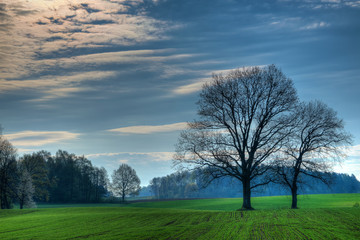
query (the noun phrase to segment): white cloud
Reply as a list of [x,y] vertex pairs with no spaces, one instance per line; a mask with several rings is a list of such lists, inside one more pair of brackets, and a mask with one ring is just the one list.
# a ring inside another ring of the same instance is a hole
[[305,26],[300,28],[302,30],[312,30],[316,29],[323,28],[330,26],[330,24],[322,21],[320,22],[316,22]]
[[83,91],[87,91],[91,90],[90,88],[78,87],[66,87],[64,88],[60,88],[52,89],[44,91],[45,95],[42,97],[36,99],[28,100],[31,102],[42,102],[51,100],[59,98],[69,97],[71,94]]
[[350,158],[346,160],[340,164],[334,167],[334,171],[340,173],[345,173],[350,175],[353,173],[360,182],[360,158],[358,157],[356,158]]
[[323,9],[321,8],[330,9],[338,9],[344,7],[360,7],[360,1],[356,0],[304,0],[296,0],[298,1],[290,0],[278,0],[278,2],[285,2],[289,3],[294,2],[298,2],[302,3],[301,7],[309,8],[314,9]]
[[360,145],[355,145],[353,146],[349,146],[344,149],[343,149],[345,153],[348,157],[338,165],[335,166],[334,169],[335,172],[343,173],[350,174],[348,175],[354,174],[360,182]]
[[14,146],[19,147],[36,147],[54,143],[59,142],[77,139],[80,135],[81,134],[64,131],[23,131],[21,132],[20,132],[9,134],[4,135],[4,137],[8,139]]
[[181,130],[185,129],[187,127],[187,123],[185,122],[182,122],[178,123],[162,125],[150,125],[132,126],[119,128],[107,130],[107,131],[116,133],[125,134],[148,134],[164,132],[169,132]]
[[356,146],[351,146],[346,149],[345,152],[349,157],[359,157],[360,159],[360,145],[354,145]]
[[89,154],[84,156],[90,159],[95,158],[110,157],[114,159],[116,159],[120,162],[125,163],[129,162],[132,159],[145,159],[157,162],[168,161],[172,160],[174,153],[175,152],[119,152],[115,153],[103,153]]
[[360,1],[348,1],[350,2],[345,2],[344,4],[350,7],[359,8],[360,8]]
[[192,83],[180,86],[172,90],[172,92],[176,95],[184,95],[189,94],[200,91],[205,83],[208,81],[210,81],[210,78],[203,78],[201,79],[197,79],[194,81]]
[[122,164],[126,164],[130,161],[127,159],[120,159],[119,158],[118,163]]

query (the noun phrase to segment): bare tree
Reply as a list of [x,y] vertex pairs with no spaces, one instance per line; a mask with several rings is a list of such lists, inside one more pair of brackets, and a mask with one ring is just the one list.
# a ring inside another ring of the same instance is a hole
[[18,184],[16,194],[17,197],[19,202],[20,208],[21,210],[25,206],[29,208],[33,208],[37,206],[33,200],[33,198],[35,191],[34,187],[32,183],[32,178],[30,173],[24,168],[20,170]]
[[290,132],[288,126],[289,122],[286,118],[288,111],[292,109],[297,101],[297,95],[291,79],[287,78],[277,67],[271,65],[264,67],[253,67],[235,70],[225,75],[221,74],[214,74],[212,83],[204,85],[198,103],[200,120],[189,123],[188,130],[182,132],[176,149],[177,153],[174,157],[174,164],[183,167],[200,168],[208,174],[210,182],[214,179],[226,176],[234,177],[242,183],[243,189],[243,209],[252,209],[251,202],[251,190],[259,186],[269,183],[269,179],[258,180],[261,175],[268,171],[270,167],[265,164],[271,155],[281,149],[283,140],[287,137]]
[[284,147],[279,156],[279,160],[275,162],[277,177],[277,182],[282,184],[291,189],[292,197],[292,201],[291,208],[297,208],[298,185],[302,183],[301,175],[306,175],[319,180],[327,184],[330,179],[328,174],[332,169],[333,164],[344,156],[343,151],[343,147],[347,144],[351,144],[351,135],[345,132],[343,121],[337,117],[337,113],[322,102],[316,101],[299,104],[294,114],[294,126],[293,133],[287,137]]
[[8,140],[6,140],[0,133],[0,205],[1,209],[7,209],[11,208],[11,199],[14,194],[14,190],[16,189],[16,179],[17,169],[16,154],[16,150]]
[[121,164],[118,169],[114,170],[113,174],[112,175],[112,188],[115,194],[121,196],[123,202],[125,201],[125,197],[128,195],[138,194],[138,193],[140,189],[140,180],[136,173],[136,171],[128,165],[126,164]]
[[32,184],[34,189],[34,200],[39,201],[49,201],[49,192],[48,190],[50,185],[50,181],[48,177],[49,170],[46,165],[47,160],[51,158],[51,153],[44,151],[40,151],[35,153],[29,154],[25,154],[18,160],[18,164],[22,167],[20,169],[23,171],[27,171],[30,175],[32,180]]

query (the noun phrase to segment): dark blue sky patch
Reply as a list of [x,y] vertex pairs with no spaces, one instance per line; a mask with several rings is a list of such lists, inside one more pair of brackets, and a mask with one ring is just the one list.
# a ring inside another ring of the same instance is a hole
[[41,21],[43,20],[37,20],[39,21],[35,22],[35,24],[42,25],[47,25],[48,23]]
[[64,38],[60,36],[53,36],[44,40],[50,42],[51,42],[59,40],[64,40]]
[[61,25],[64,23],[63,19],[55,17],[44,17],[49,20],[52,24]]

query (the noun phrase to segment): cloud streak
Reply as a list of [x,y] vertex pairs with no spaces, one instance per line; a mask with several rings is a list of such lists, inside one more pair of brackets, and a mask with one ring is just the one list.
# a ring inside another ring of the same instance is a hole
[[[186,95],[191,94],[197,92],[201,90],[205,83],[211,82],[211,77],[209,77],[213,74],[217,74],[218,75],[220,74],[225,75],[235,70],[245,70],[256,66],[247,66],[238,68],[231,69],[227,69],[212,71],[210,74],[209,72],[205,73],[203,78],[199,78],[191,81],[190,83],[186,84],[176,87],[171,91],[173,95]],[[263,67],[266,65],[260,65],[256,67]]]
[[19,147],[37,147],[60,142],[72,140],[77,139],[80,135],[81,134],[65,131],[23,131],[18,133],[8,134],[4,135],[4,137],[8,139],[14,146]]
[[330,24],[323,21],[319,22],[316,22],[305,26],[300,28],[302,30],[313,30],[323,28],[330,26]]
[[182,130],[186,128],[188,123],[184,122],[179,122],[179,123],[160,125],[148,125],[132,126],[119,128],[107,130],[109,132],[123,134],[148,134],[157,133],[170,132]]
[[200,91],[205,83],[208,81],[210,81],[210,78],[200,78],[202,79],[197,79],[191,83],[177,87],[176,88],[172,90],[172,93],[176,95],[185,95],[194,93]]
[[8,93],[14,91],[33,91],[40,92],[39,97],[30,101],[47,101],[55,99],[69,96],[71,94],[78,92],[91,90],[91,88],[84,86],[84,82],[91,81],[99,81],[105,78],[113,76],[117,73],[113,71],[90,71],[88,72],[74,73],[70,75],[59,76],[51,75],[42,77],[37,79],[21,80],[12,80],[0,79],[0,93]]
[[121,161],[125,161],[128,162],[132,160],[130,159],[146,159],[157,162],[168,161],[169,161],[173,158],[174,152],[119,152],[115,153],[103,153],[89,154],[85,156],[90,159],[93,158],[98,158],[109,157],[114,159],[115,158]]
[[301,0],[279,0],[279,2],[294,4],[298,4],[300,7],[304,8],[308,8],[316,10],[319,9],[338,9],[346,7],[355,8],[359,8],[360,6],[360,2],[357,0],[345,0],[347,1],[341,0],[305,0],[307,1]]

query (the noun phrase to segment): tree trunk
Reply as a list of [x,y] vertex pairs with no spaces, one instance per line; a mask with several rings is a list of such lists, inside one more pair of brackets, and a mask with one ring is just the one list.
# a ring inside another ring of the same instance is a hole
[[1,209],[5,209],[3,198],[3,196],[1,192],[0,195],[1,193],[0,198],[1,198],[0,201],[0,207]]
[[242,180],[243,186],[243,202],[242,209],[249,210],[253,210],[252,206],[251,205],[251,196],[250,181],[251,180],[247,179],[243,181]]
[[296,182],[291,189],[292,195],[292,203],[291,207],[292,209],[296,209],[298,208],[297,205],[297,187]]
[[4,197],[4,209],[10,209],[10,203],[8,198],[6,194]]
[[125,192],[123,190],[122,195],[122,201],[124,204],[125,198]]
[[291,191],[292,193],[292,203],[291,208],[293,209],[297,209],[297,189],[298,191],[297,183],[298,179],[297,181],[300,171],[300,165],[302,161],[302,159],[300,156],[299,159],[297,161],[296,165],[294,169],[294,177],[292,181]]
[[22,200],[21,202],[20,200],[20,209],[23,209],[23,205],[24,205]]

